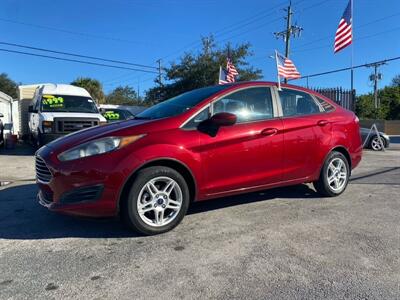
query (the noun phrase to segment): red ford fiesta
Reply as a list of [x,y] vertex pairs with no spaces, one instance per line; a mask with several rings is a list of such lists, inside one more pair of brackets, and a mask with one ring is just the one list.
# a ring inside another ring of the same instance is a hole
[[351,171],[361,161],[362,149],[358,120],[355,115],[315,92],[291,85],[283,85],[279,92],[275,83],[261,82],[246,82],[237,84],[207,87],[188,92],[156,105],[137,115],[134,119],[80,131],[57,140],[41,148],[36,155],[37,182],[39,186],[38,198],[41,204],[53,211],[80,216],[114,216],[119,214],[128,226],[144,234],[155,234],[165,232],[176,226],[183,218],[191,202],[283,186],[312,182],[316,190],[324,196],[335,196],[341,194],[346,188]]

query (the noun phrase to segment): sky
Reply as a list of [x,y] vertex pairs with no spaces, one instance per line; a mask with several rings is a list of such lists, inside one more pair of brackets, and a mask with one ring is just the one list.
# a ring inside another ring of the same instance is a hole
[[[167,66],[173,61],[177,62],[184,52],[199,52],[201,38],[213,34],[219,47],[229,42],[233,45],[250,42],[253,55],[247,59],[251,65],[262,70],[264,80],[277,81],[275,61],[270,58],[275,49],[284,54],[284,42],[275,38],[273,33],[285,29],[285,10],[290,0],[79,0],[37,0],[33,1],[19,0],[0,0],[0,50],[5,49],[62,57],[66,56],[19,48],[1,43],[10,43],[123,61],[156,67],[158,59],[162,59],[162,65]],[[293,0],[293,23],[303,27],[302,35],[291,40],[291,58],[303,76],[351,66],[351,52],[353,51],[353,64],[357,65],[400,56],[400,0],[354,0],[353,31],[354,38],[353,50],[349,47],[333,55],[334,35],[348,0]],[[96,78],[102,82],[106,93],[120,85],[129,85],[139,90],[141,95],[154,84],[155,74],[61,61],[0,51],[0,73],[5,72],[15,81],[27,84],[50,82],[57,83],[68,83],[80,76]],[[350,88],[350,72],[342,72],[308,79],[311,87],[337,87]],[[368,78],[373,69],[362,68],[355,70],[354,84],[358,94],[370,92],[373,88]],[[400,59],[379,68],[384,77],[378,85],[383,86],[389,83],[396,74],[400,74]],[[306,86],[306,81],[302,78],[291,83]],[[66,57],[71,59],[88,60],[74,57]],[[157,71],[147,67],[147,71]],[[137,67],[124,65],[130,68]]]

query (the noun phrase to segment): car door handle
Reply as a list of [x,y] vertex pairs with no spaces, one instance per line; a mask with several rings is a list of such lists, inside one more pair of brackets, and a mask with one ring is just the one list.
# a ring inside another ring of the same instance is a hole
[[272,136],[278,133],[278,129],[274,128],[265,128],[267,129],[263,129],[261,132],[261,135],[268,136]]
[[324,120],[319,120],[317,123],[317,125],[322,127],[323,126],[327,125],[329,122],[330,121]]

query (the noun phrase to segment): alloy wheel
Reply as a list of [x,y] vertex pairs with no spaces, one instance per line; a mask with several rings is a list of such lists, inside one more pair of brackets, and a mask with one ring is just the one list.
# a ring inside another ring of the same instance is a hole
[[183,196],[181,188],[177,182],[169,177],[161,176],[149,180],[141,189],[137,198],[137,210],[142,221],[151,226],[158,227],[164,226],[172,222],[177,216],[182,206]]
[[332,160],[329,164],[328,168],[327,169],[327,181],[329,186],[333,191],[338,192],[342,190],[345,186],[347,181],[348,173],[347,168],[345,163],[342,159],[337,157]]
[[382,144],[381,144],[379,139],[378,137],[374,137],[371,142],[371,147],[374,151],[378,151],[382,150]]

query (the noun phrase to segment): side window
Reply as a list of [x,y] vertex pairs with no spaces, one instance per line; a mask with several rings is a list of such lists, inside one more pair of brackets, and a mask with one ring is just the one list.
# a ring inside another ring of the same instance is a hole
[[279,91],[279,94],[283,112],[283,116],[287,116],[304,115],[316,113],[320,112],[320,109],[318,105],[310,95],[304,92],[299,91],[290,89],[284,89],[281,91]]
[[272,98],[270,88],[264,87],[258,87],[252,88],[245,89],[235,92],[220,99],[213,104],[213,114],[224,112],[234,113],[237,117],[237,123],[253,121],[273,118],[273,111]]
[[183,126],[184,129],[190,129],[197,128],[198,124],[203,121],[209,118],[209,106],[208,106],[194,116],[190,121]]
[[318,97],[317,98],[316,96],[317,100],[325,112],[330,112],[334,110],[336,108],[328,102]]

